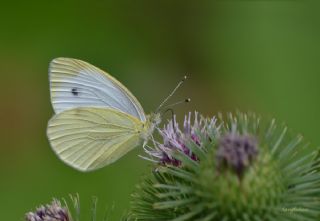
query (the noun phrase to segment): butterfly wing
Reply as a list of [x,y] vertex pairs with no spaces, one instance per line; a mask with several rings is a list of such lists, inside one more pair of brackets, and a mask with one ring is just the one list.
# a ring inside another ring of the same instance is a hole
[[52,148],[59,158],[67,164],[81,171],[91,171],[112,163],[124,155],[138,145],[141,141],[140,134],[143,128],[142,122],[136,118],[122,112],[113,109],[101,108],[80,107],[64,111],[54,116],[48,123],[47,134]]
[[59,113],[65,110],[80,107],[108,107],[116,109],[134,116],[144,122],[147,121],[143,109],[138,101],[127,88],[114,78],[100,69],[86,62],[80,60],[68,58],[57,58],[51,61],[49,69],[51,100],[53,107],[56,113]]

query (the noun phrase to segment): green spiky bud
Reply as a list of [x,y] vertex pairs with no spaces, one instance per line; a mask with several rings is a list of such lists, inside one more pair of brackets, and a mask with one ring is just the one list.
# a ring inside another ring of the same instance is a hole
[[225,119],[221,116],[217,118],[205,118],[195,115],[194,123],[191,123],[191,115],[185,118],[184,125],[182,131],[174,118],[160,133],[163,137],[164,141],[152,148],[147,149],[147,153],[156,161],[152,173],[145,178],[133,195],[132,199],[131,216],[136,220],[165,220],[182,221],[186,220],[205,221],[237,220],[242,221],[282,221],[320,220],[320,179],[319,164],[316,160],[316,151],[308,146],[300,135],[294,136],[288,132],[287,127],[277,125],[274,120],[263,121],[254,114],[237,113],[234,117],[231,113]]

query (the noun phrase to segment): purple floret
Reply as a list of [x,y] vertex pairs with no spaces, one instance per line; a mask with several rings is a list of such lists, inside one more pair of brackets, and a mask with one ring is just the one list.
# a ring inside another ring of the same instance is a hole
[[160,163],[166,165],[171,165],[178,166],[182,163],[172,156],[172,151],[177,150],[182,152],[188,156],[194,161],[198,161],[197,156],[187,147],[186,142],[192,140],[200,149],[202,145],[201,140],[197,133],[201,133],[202,136],[209,140],[209,130],[215,127],[216,122],[216,118],[207,119],[200,117],[196,111],[195,113],[193,122],[191,121],[192,117],[191,111],[189,114],[185,116],[182,131],[179,126],[176,120],[176,116],[165,125],[163,129],[159,131],[163,138],[163,143],[157,144],[155,148],[151,150],[146,150],[146,152],[154,158]]
[[248,135],[240,135],[234,132],[231,132],[221,137],[218,143],[218,147],[216,156],[217,158],[217,165],[219,170],[223,169],[224,166],[230,168],[240,177],[242,176],[244,171],[252,162],[258,154],[257,140],[253,137]]
[[26,221],[70,221],[69,213],[68,212],[67,208],[61,206],[61,203],[57,200],[53,200],[52,203],[45,206],[41,206],[34,212],[30,212],[26,214]]

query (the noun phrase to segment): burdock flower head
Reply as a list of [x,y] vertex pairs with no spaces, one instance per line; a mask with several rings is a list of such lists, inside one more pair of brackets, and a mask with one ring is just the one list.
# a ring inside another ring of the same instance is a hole
[[191,142],[200,147],[205,138],[205,142],[210,141],[209,133],[212,129],[216,127],[216,118],[207,119],[203,118],[199,118],[198,114],[196,111],[193,123],[191,119],[192,117],[191,111],[189,114],[185,116],[182,130],[181,131],[179,125],[176,120],[176,116],[166,125],[165,125],[163,129],[159,131],[163,138],[163,143],[159,143],[150,149],[146,149],[146,152],[154,159],[158,162],[164,165],[173,165],[178,166],[182,163],[171,154],[175,151],[179,151],[183,153],[191,159],[195,161],[199,160],[196,154],[192,152],[188,146],[187,147],[187,142]]
[[154,148],[149,148],[147,152],[154,160],[154,168],[151,174],[139,186],[137,190],[133,195],[131,214],[134,220],[183,221],[195,220],[210,221],[230,220],[247,221],[283,221],[320,220],[320,174],[319,161],[316,157],[318,152],[309,146],[300,135],[293,135],[284,125],[278,126],[274,120],[262,120],[254,114],[237,113],[224,116],[220,115],[216,118],[205,118],[195,113],[193,121],[191,114],[185,117],[183,128],[180,128],[175,118],[169,122],[160,132],[164,142],[156,143]]
[[[27,221],[83,221],[82,216],[80,216],[80,199],[78,194],[74,195],[68,195],[71,196],[67,200],[63,199],[64,205],[63,207],[59,200],[54,199],[51,204],[44,205],[37,208],[35,212],[30,212],[26,214],[25,219]],[[97,197],[92,197],[92,202],[90,212],[90,221],[95,221],[99,220],[97,215],[98,209],[97,205],[98,201]],[[111,208],[106,207],[103,216],[103,221],[109,221],[111,216],[114,211],[113,210],[114,204]],[[116,220],[125,221],[133,221],[127,213],[124,213],[122,217]]]
[[71,221],[69,213],[67,208],[62,206],[59,200],[54,199],[51,204],[48,204],[44,206],[39,206],[41,207],[37,208],[35,212],[30,212],[26,214],[26,221]]

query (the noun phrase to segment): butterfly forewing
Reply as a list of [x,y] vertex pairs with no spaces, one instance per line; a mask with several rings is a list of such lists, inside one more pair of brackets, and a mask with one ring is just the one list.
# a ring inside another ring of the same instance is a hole
[[141,140],[140,135],[143,128],[142,122],[138,119],[127,114],[113,109],[107,108],[80,107],[80,108],[69,109],[57,114],[49,121],[48,125],[47,134],[52,147],[54,151],[63,162],[81,171],[89,171],[97,169],[109,164],[115,161],[131,150],[139,144]]
[[69,109],[80,107],[107,107],[119,110],[140,119],[144,123],[146,120],[145,114],[140,104],[131,92],[117,80],[105,72],[84,61],[68,58],[56,58],[50,63],[49,72],[51,96],[51,100],[56,114]]

